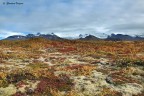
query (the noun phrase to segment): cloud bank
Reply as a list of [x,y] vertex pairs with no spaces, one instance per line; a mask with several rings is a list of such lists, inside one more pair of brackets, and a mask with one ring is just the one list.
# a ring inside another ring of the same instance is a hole
[[[144,35],[144,0],[33,0],[1,0],[0,3],[0,37],[4,38],[12,34],[20,34],[35,33],[39,32],[47,34],[48,33],[52,33],[52,32],[60,36],[65,37],[76,36],[80,34],[92,34],[100,37],[104,32],[104,34],[119,33],[133,35]],[[3,2],[22,2],[25,4],[21,5],[2,5]]]

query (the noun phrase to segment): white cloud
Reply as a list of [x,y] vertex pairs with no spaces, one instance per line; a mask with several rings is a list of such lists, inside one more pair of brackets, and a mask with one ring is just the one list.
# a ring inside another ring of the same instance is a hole
[[24,34],[20,32],[16,32],[5,30],[0,30],[0,36],[1,38],[5,38],[9,36],[16,35],[24,35]]
[[[139,26],[135,26],[135,30],[132,26],[142,24],[144,24],[144,0],[35,0],[35,2],[28,0],[22,0],[20,1],[25,3],[21,6],[0,6],[0,9],[4,9],[0,11],[0,30],[4,29],[5,30],[9,30],[13,32],[30,32],[35,33],[39,32],[46,33],[50,33],[52,32],[61,34],[65,35],[65,36],[73,34],[89,33],[93,34],[106,33],[106,34],[113,33],[123,33],[134,34],[132,33],[144,34],[144,30],[143,28],[139,29]],[[128,28],[120,28],[117,26],[124,26]],[[0,32],[0,36],[3,37],[2,35]],[[14,1],[16,0],[11,0]]]

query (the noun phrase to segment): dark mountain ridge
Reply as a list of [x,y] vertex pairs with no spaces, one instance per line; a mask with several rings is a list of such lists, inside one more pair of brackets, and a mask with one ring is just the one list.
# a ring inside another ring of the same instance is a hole
[[144,40],[144,37],[137,36],[133,37],[129,35],[117,34],[112,34],[106,38],[106,40],[117,41],[133,41]]
[[93,35],[88,35],[83,38],[79,38],[79,40],[101,40],[101,39]]
[[[80,33],[79,38],[75,39],[72,40],[95,40],[93,41],[97,40],[101,40],[112,41],[133,41],[144,40],[144,37],[138,36],[132,37],[134,36],[119,34],[112,34],[107,37],[108,38],[102,39],[97,37],[93,35],[87,34],[83,35],[81,34]],[[10,36],[4,39],[5,40],[24,40],[32,38],[44,38],[50,40],[63,40],[66,38],[62,38],[58,36],[53,33],[49,34],[44,34],[38,33],[36,34],[27,34],[26,36],[20,35],[16,35]]]

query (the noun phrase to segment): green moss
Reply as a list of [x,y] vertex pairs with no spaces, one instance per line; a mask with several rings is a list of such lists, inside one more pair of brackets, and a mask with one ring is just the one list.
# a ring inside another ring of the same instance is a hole
[[137,66],[144,66],[144,61],[142,60],[135,60],[128,58],[123,58],[125,59],[118,60],[116,61],[116,65],[120,67],[124,67]]
[[49,67],[45,64],[41,63],[32,63],[26,66],[30,67],[34,69],[39,68],[44,68]]
[[8,87],[9,84],[8,83],[6,80],[0,80],[0,87],[4,87],[2,88]]

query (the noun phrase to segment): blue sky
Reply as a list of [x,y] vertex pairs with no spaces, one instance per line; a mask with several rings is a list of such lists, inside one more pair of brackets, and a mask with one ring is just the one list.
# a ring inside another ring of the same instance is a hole
[[[112,33],[119,33],[133,35],[144,35],[144,0],[0,0],[0,38],[4,38],[11,35],[24,35],[30,33],[36,34],[38,32],[44,33],[45,34],[52,33],[52,32],[62,37],[74,37],[79,35],[80,34],[91,34],[95,35],[99,37],[103,37],[103,33],[108,34],[108,35]],[[20,2],[25,3],[22,5],[5,5],[1,4],[4,2]]]

